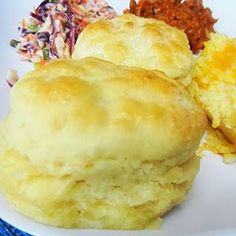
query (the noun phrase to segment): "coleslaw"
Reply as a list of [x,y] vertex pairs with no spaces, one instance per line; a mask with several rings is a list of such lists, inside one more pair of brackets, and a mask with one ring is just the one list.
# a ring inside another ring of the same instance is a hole
[[41,4],[30,13],[31,17],[27,20],[23,19],[19,28],[18,29],[20,33],[21,40],[11,40],[10,45],[16,48],[17,52],[22,56],[22,59],[36,63],[44,64],[47,60],[59,58],[69,58],[73,52],[75,43],[78,36],[85,27],[86,25],[99,19],[111,19],[115,17],[116,13],[112,7],[104,0],[44,0]]

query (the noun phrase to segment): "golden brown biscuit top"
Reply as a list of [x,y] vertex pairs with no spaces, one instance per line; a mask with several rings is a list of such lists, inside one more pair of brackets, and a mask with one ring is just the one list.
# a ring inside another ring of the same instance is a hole
[[57,60],[27,74],[24,79],[18,82],[12,90],[11,95],[10,112],[3,125],[2,131],[7,145],[25,155],[33,162],[48,168],[53,163],[64,168],[65,172],[69,169],[94,164],[97,160],[116,159],[132,161],[156,160],[160,161],[166,159],[170,166],[174,165],[176,161],[181,162],[185,160],[194,152],[204,131],[206,121],[204,114],[195,103],[182,85],[165,77],[162,73],[143,70],[135,68],[118,66],[108,62],[93,58],[88,58],[77,61],[71,60]]
[[125,15],[117,17],[109,21],[101,20],[95,23],[88,25],[78,38],[74,52],[72,56],[74,60],[87,57],[87,56],[100,58],[120,65],[133,66],[153,70],[159,70],[172,78],[184,77],[188,74],[192,67],[193,61],[193,57],[189,47],[187,36],[181,31],[164,23],[164,22],[153,19],[147,19],[129,14],[125,14]]

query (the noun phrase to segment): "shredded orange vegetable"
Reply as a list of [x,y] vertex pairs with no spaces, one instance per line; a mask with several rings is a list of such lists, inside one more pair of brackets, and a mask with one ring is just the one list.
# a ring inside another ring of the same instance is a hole
[[214,24],[218,21],[212,17],[212,13],[210,9],[203,6],[202,0],[184,0],[186,1],[178,0],[140,0],[137,4],[135,0],[130,0],[130,9],[125,11],[136,15],[148,18],[155,18],[164,21],[170,25],[182,30],[187,34],[190,44],[191,50],[196,53],[205,46],[202,44],[209,39],[209,33],[214,31]]

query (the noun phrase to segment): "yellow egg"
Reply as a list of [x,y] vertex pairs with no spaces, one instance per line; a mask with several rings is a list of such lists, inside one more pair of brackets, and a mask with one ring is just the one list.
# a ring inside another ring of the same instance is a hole
[[[209,41],[205,43],[205,48],[196,61],[195,75],[192,83],[189,88],[189,90],[207,114],[212,123],[212,127],[220,130],[223,134],[225,136],[224,141],[217,141],[218,144],[227,142],[230,147],[227,151],[221,151],[225,149],[220,148],[220,154],[229,153],[236,153],[236,39],[231,39],[220,33],[213,33]],[[214,135],[215,140],[220,135]],[[210,135],[212,136],[210,131]]]

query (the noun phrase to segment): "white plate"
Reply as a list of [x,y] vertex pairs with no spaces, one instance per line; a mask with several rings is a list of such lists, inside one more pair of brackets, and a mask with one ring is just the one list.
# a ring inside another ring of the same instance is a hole
[[[232,236],[236,234],[236,165],[224,165],[219,157],[209,154],[202,160],[200,173],[198,175],[192,189],[189,194],[186,201],[180,206],[176,208],[164,218],[161,229],[157,231],[113,231],[91,230],[72,230],[60,229],[39,224],[31,220],[16,213],[0,194],[0,217],[17,227],[30,233],[35,235],[46,236],[72,236],[76,235],[91,236],[96,236],[100,235],[105,236],[111,235],[118,236],[122,235],[143,236],[156,236],[185,235],[218,236],[226,235]],[[6,1],[1,1],[0,28],[1,35],[0,40],[0,51],[1,55],[0,66],[0,120],[4,117],[8,109],[8,99],[9,89],[5,82],[7,70],[10,68],[16,68],[21,75],[31,68],[30,63],[22,62],[16,54],[14,49],[10,48],[9,41],[17,35],[17,27],[19,22],[23,16],[27,16],[33,5],[37,5],[40,1],[28,0],[23,0],[19,1],[11,0]],[[236,0],[231,0],[219,1],[209,0],[204,3],[212,8],[215,17],[219,18],[216,29],[230,36],[236,36],[236,26],[235,28],[236,16],[235,12],[236,6]],[[128,0],[109,0],[110,4],[120,12],[128,5]]]

